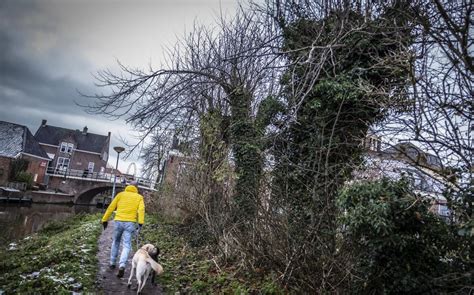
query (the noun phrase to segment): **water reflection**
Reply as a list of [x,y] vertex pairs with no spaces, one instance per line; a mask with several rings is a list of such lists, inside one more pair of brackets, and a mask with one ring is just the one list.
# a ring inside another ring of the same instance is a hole
[[28,205],[10,204],[4,204],[0,204],[0,247],[6,246],[10,241],[20,239],[28,235],[41,229],[47,222],[55,220],[64,220],[73,215],[83,212],[88,213],[99,212],[103,209],[99,209],[93,206],[77,206],[50,204],[32,204]]

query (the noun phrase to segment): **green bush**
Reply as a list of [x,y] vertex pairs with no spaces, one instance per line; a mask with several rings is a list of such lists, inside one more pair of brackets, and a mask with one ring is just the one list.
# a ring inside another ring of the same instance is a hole
[[28,189],[30,189],[32,187],[33,183],[33,177],[30,173],[24,172],[18,172],[14,180],[18,182],[22,182],[26,183]]
[[17,176],[22,172],[24,172],[26,171],[29,164],[29,160],[19,158],[17,159],[12,160],[10,170],[10,180],[16,180]]
[[349,249],[351,275],[350,289],[356,293],[423,293],[457,291],[473,283],[469,270],[472,266],[470,260],[470,243],[468,239],[457,235],[457,224],[448,224],[435,215],[429,212],[429,200],[413,194],[405,181],[394,182],[387,180],[377,182],[357,184],[344,189],[339,196],[337,202],[342,213],[339,220],[343,235],[344,249]]

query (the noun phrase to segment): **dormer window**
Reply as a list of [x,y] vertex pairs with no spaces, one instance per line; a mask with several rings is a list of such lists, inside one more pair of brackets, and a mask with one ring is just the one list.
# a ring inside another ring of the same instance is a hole
[[65,153],[71,153],[74,147],[74,144],[72,143],[62,142],[60,146],[60,152]]

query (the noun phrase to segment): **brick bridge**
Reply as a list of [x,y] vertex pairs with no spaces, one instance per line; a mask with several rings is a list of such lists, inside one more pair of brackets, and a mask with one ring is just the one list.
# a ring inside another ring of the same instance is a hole
[[[47,175],[49,176],[48,187],[51,190],[56,190],[63,193],[69,197],[69,200],[76,204],[90,204],[94,197],[99,194],[109,191],[112,191],[113,185],[113,176],[109,174],[100,174],[96,173],[84,174],[83,171],[78,172],[73,170],[67,170],[60,173],[57,171],[48,171]],[[155,191],[154,187],[155,184],[143,178],[134,179],[138,182],[138,187],[141,194],[145,191]],[[126,185],[121,177],[117,177],[116,191],[121,191]]]

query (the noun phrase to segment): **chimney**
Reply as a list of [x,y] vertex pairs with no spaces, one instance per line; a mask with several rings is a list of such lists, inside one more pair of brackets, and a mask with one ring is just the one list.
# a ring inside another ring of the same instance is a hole
[[83,129],[83,132],[81,132],[85,135],[86,135],[88,130],[87,126],[86,125]]
[[47,122],[47,120],[45,119],[43,119],[41,125],[41,127],[45,127]]
[[111,132],[109,130],[108,135],[109,139],[111,136]]

